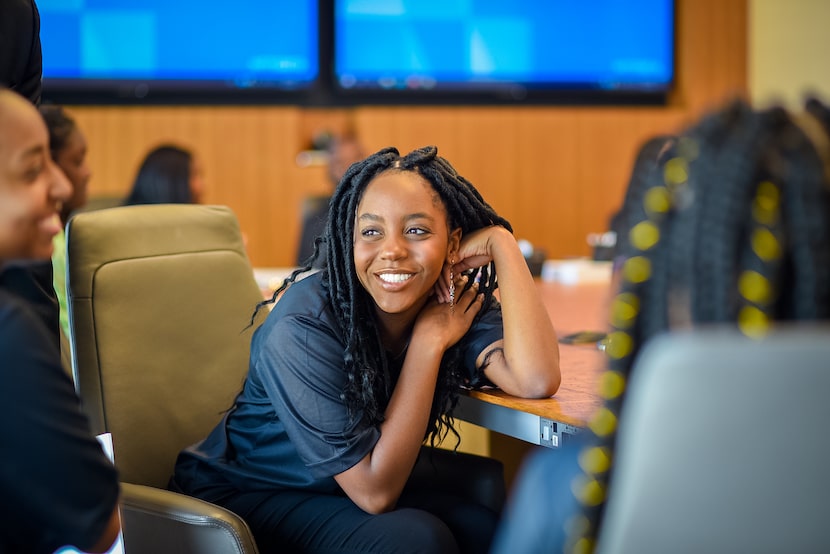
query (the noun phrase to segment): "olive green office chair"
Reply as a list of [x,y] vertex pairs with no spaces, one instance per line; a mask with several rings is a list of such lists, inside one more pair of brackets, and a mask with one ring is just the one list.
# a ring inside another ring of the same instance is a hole
[[78,391],[94,433],[112,432],[115,460],[122,479],[122,515],[125,548],[128,553],[256,553],[255,543],[247,524],[230,511],[197,499],[165,490],[179,450],[204,438],[231,405],[246,376],[252,327],[246,329],[255,306],[262,298],[247,257],[235,215],[226,207],[182,204],[120,207],[77,214],[68,222],[68,292],[73,350],[72,369]]
[[635,364],[620,424],[614,468],[605,515],[600,528],[597,551],[604,554],[697,553],[733,553],[830,552],[830,527],[826,518],[830,487],[830,439],[826,428],[830,417],[830,326],[802,325],[781,329],[760,340],[748,339],[731,328],[713,328],[656,338],[646,346]]

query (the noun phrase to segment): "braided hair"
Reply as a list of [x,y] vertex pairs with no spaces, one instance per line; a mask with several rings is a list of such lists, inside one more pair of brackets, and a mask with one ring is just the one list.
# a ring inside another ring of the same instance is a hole
[[[620,289],[612,304],[610,319],[612,330],[606,349],[610,365],[599,381],[604,404],[588,422],[588,443],[579,454],[580,472],[570,486],[583,511],[565,524],[567,552],[591,552],[594,547],[612,467],[618,418],[625,396],[626,382],[641,346],[657,334],[673,328],[709,323],[734,323],[743,334],[760,339],[777,320],[817,320],[830,318],[830,187],[820,151],[793,117],[779,106],[758,112],[742,102],[735,102],[707,116],[680,137],[659,171],[645,176],[648,181],[639,214],[628,232]],[[808,110],[817,120],[828,111],[815,101]]]
[[[426,146],[403,156],[393,147],[383,149],[350,166],[342,178],[330,201],[327,224],[323,235],[315,240],[314,253],[307,263],[293,272],[271,298],[258,306],[272,302],[302,274],[310,270],[319,258],[325,257],[322,280],[341,331],[346,340],[344,367],[347,377],[347,384],[342,396],[352,418],[360,415],[376,425],[383,421],[385,408],[391,394],[387,356],[376,325],[372,299],[359,282],[354,263],[354,237],[356,213],[364,192],[371,181],[382,173],[392,171],[416,173],[429,183],[445,206],[450,230],[460,228],[463,235],[491,225],[500,225],[512,231],[511,224],[494,211],[470,182],[456,172],[447,160],[439,156],[436,146]],[[438,444],[451,431],[459,442],[459,436],[453,426],[452,412],[457,403],[459,386],[465,381],[460,348],[456,345],[447,351],[442,359],[427,434],[432,445]],[[484,304],[479,315],[496,302],[493,294],[498,286],[493,262],[480,269],[479,292],[484,294]],[[466,287],[472,286],[473,279],[469,279]]]
[[657,135],[646,140],[639,148],[635,159],[623,201],[619,209],[611,218],[611,229],[615,234],[616,238],[612,258],[616,261],[622,257],[624,233],[633,226],[631,219],[639,217],[639,209],[642,205],[649,174],[660,169],[659,164],[666,154],[675,143],[677,138],[672,135]]

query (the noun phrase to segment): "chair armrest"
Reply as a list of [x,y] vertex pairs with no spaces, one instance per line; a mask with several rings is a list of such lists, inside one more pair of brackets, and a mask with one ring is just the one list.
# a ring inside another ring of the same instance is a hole
[[200,554],[225,553],[254,554],[258,553],[255,541],[247,524],[238,516],[229,510],[199,499],[163,489],[128,483],[121,483],[121,512],[125,551],[132,553],[196,553]]

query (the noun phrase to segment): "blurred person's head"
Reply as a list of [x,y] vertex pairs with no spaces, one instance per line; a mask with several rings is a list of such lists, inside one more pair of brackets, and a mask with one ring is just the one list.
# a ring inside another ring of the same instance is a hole
[[201,164],[191,151],[175,145],[162,145],[149,152],[140,166],[131,191],[125,202],[128,205],[174,203],[201,203],[204,193],[204,183]]
[[88,191],[88,183],[91,176],[91,171],[86,161],[87,143],[85,136],[75,122],[61,106],[46,105],[40,107],[40,112],[46,124],[49,135],[49,145],[52,158],[71,183],[73,190],[71,197],[64,203],[61,218],[64,224],[71,213],[86,204]]
[[598,530],[613,458],[618,419],[625,401],[626,383],[642,348],[658,334],[714,324],[731,325],[752,339],[760,339],[785,321],[830,321],[830,153],[828,109],[817,102],[808,103],[806,114],[792,114],[779,107],[756,111],[743,102],[735,102],[702,118],[677,138],[656,164],[641,166],[633,178],[638,190],[623,227],[619,290],[612,302],[610,318],[612,330],[605,344],[610,366],[600,379],[604,403],[589,421],[585,448],[580,461],[592,456],[603,463],[580,463],[584,473],[575,480],[574,494],[583,505],[583,524],[570,530],[569,547],[590,543]]
[[365,158],[365,154],[360,143],[354,135],[348,134],[338,137],[333,137],[329,143],[328,148],[328,175],[332,186],[336,187],[345,173],[352,164]]
[[57,167],[50,156],[48,132],[43,120],[34,106],[18,94],[6,89],[0,89],[0,261],[12,259],[48,259],[52,253],[52,239],[63,228],[59,216],[63,203],[71,197],[71,187],[67,179]]
[[623,200],[618,210],[611,218],[610,230],[614,232],[616,237],[614,256],[616,256],[630,229],[639,219],[643,208],[643,197],[650,178],[651,173],[660,171],[662,159],[676,143],[677,137],[670,135],[657,135],[648,139],[640,145],[635,157],[630,176]]

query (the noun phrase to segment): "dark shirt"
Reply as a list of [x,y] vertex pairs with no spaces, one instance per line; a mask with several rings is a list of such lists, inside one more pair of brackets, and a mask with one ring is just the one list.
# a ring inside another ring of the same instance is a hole
[[[342,364],[346,341],[337,324],[319,272],[290,286],[253,338],[249,373],[234,408],[204,441],[185,450],[178,459],[175,478],[177,485],[186,491],[203,491],[218,474],[239,490],[295,488],[335,494],[340,490],[333,477],[353,466],[373,449],[380,436],[379,428],[359,416],[351,423],[342,397],[347,377]],[[501,311],[495,306],[476,322],[461,341],[465,367],[472,383],[480,382],[482,378],[475,366],[476,357],[488,346],[503,337]],[[401,369],[403,356],[389,364],[393,383]]]
[[23,300],[0,286],[0,443],[0,553],[52,552],[68,543],[82,549],[90,548],[102,537],[118,499],[119,491],[117,472],[90,431],[87,419],[81,410],[72,382],[62,368],[57,348],[40,320]]
[[40,34],[40,16],[34,0],[1,0],[0,5],[0,83],[27,98],[36,105],[40,104],[42,87],[42,58]]
[[53,284],[53,268],[51,260],[40,261],[23,260],[7,263],[0,271],[0,287],[21,299],[29,306],[43,323],[55,345],[60,349],[60,338],[59,307]]

